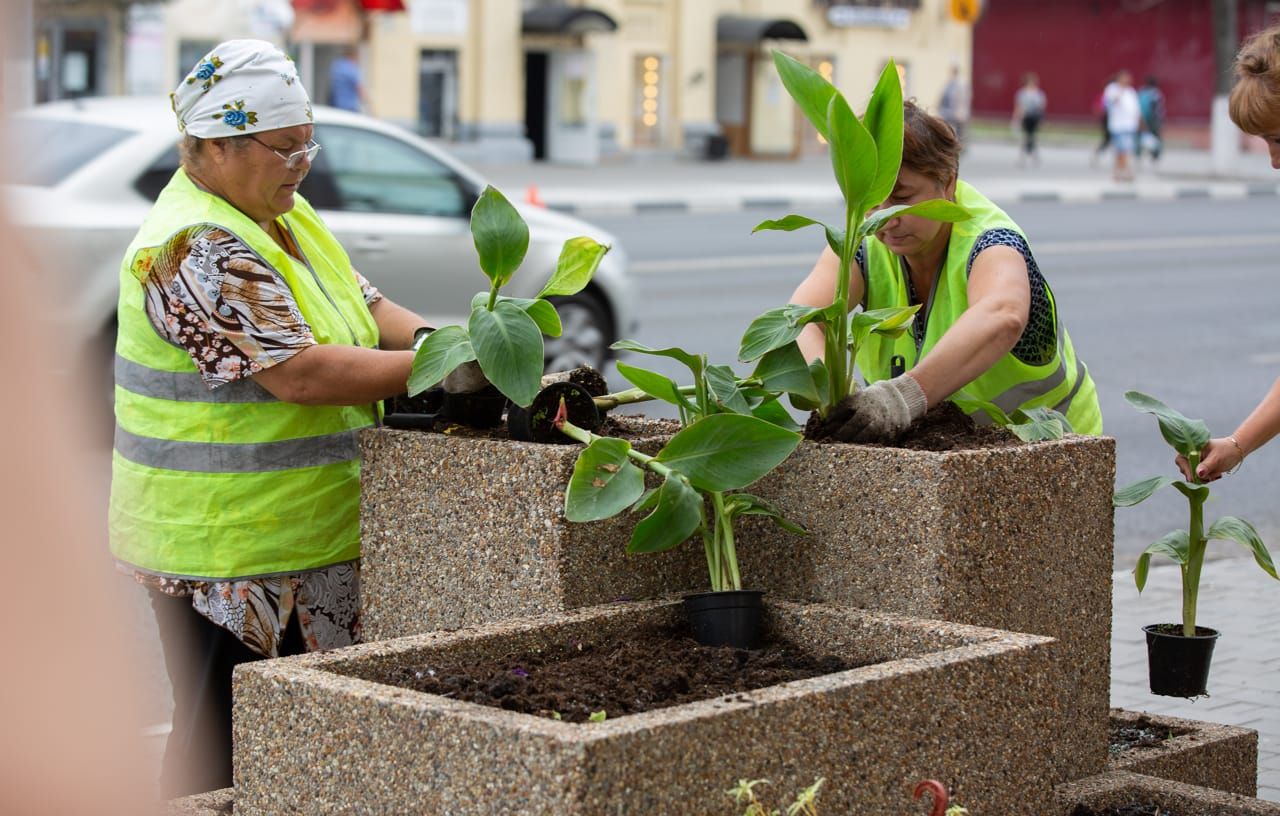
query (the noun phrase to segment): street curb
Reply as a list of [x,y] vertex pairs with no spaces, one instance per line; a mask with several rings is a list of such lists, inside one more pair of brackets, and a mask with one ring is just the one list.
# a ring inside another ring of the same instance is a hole
[[[663,214],[684,214],[694,212],[732,212],[748,210],[767,210],[779,213],[796,212],[806,207],[839,207],[843,201],[837,197],[793,197],[762,194],[708,198],[703,196],[620,199],[615,196],[593,203],[581,203],[580,195],[561,195],[552,190],[542,192],[548,209],[576,216],[621,216]],[[1179,186],[1168,185],[1144,188],[1117,188],[1065,191],[1046,188],[1024,190],[1014,194],[1003,194],[996,190],[989,197],[998,204],[1045,203],[1083,204],[1116,201],[1225,200],[1280,196],[1280,185],[1242,182]]]

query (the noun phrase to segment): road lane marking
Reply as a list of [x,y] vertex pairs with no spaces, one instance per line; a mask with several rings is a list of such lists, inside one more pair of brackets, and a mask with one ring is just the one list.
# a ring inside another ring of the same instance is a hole
[[[1038,242],[1032,245],[1033,253],[1039,257],[1062,255],[1101,254],[1202,249],[1221,250],[1227,248],[1280,246],[1280,234],[1177,236],[1154,238]],[[774,268],[780,267],[796,268],[802,271],[811,268],[819,255],[816,251],[800,254],[759,255],[641,260],[630,262],[629,269],[634,274],[657,274],[677,272]]]

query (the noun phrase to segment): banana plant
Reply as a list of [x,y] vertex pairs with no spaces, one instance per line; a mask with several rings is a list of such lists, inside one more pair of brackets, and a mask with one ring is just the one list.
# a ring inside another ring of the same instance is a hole
[[969,414],[982,410],[990,419],[994,425],[1004,428],[1025,442],[1047,441],[1062,439],[1066,434],[1074,432],[1065,414],[1050,408],[1040,407],[1025,409],[1017,408],[1011,413],[1007,413],[994,403],[969,397],[963,391],[948,399]]
[[529,228],[514,206],[496,189],[487,185],[472,209],[470,227],[481,270],[490,282],[490,287],[473,298],[468,326],[448,325],[430,333],[415,354],[407,391],[411,397],[439,384],[448,373],[458,366],[475,359],[491,384],[514,403],[527,408],[540,389],[545,355],[542,335],[558,337],[562,330],[560,319],[549,297],[576,294],[588,284],[609,248],[585,236],[571,238],[564,243],[553,275],[535,298],[515,298],[499,295],[500,288],[508,283],[528,253]]
[[[742,589],[733,523],[746,514],[766,517],[793,533],[805,532],[761,498],[741,491],[771,471],[794,451],[801,439],[785,409],[777,403],[777,395],[754,378],[737,378],[729,367],[708,365],[706,357],[675,348],[654,348],[623,340],[614,348],[675,359],[687,366],[693,375],[693,386],[680,386],[663,375],[621,362],[618,371],[642,393],[677,405],[683,428],[654,456],[635,450],[626,440],[596,435],[569,423],[562,408],[555,422],[561,432],[586,446],[579,455],[565,495],[565,516],[573,523],[608,519],[625,511],[647,514],[634,527],[627,549],[630,554],[668,551],[696,534],[702,538],[712,591]],[[659,487],[645,490],[645,470],[662,480]]]
[[1250,550],[1258,566],[1273,578],[1279,577],[1270,553],[1250,522],[1231,516],[1223,516],[1206,528],[1203,509],[1211,489],[1194,476],[1200,460],[1200,452],[1210,439],[1210,432],[1202,420],[1188,418],[1155,398],[1137,391],[1127,391],[1123,397],[1138,410],[1156,416],[1163,439],[1178,453],[1187,458],[1193,478],[1190,482],[1164,476],[1157,476],[1137,481],[1116,491],[1112,500],[1116,507],[1133,506],[1145,500],[1161,488],[1171,485],[1187,499],[1189,508],[1189,528],[1171,531],[1150,545],[1140,556],[1134,572],[1135,582],[1140,593],[1144,589],[1152,555],[1164,555],[1180,565],[1182,579],[1182,624],[1184,637],[1195,636],[1198,591],[1207,545],[1210,540],[1235,541]]
[[[767,230],[791,231],[810,226],[821,226],[831,250],[839,257],[841,270],[850,270],[857,248],[891,219],[910,214],[944,222],[957,222],[971,217],[967,210],[950,201],[938,199],[877,209],[893,192],[902,160],[904,122],[902,90],[897,68],[892,59],[885,67],[860,118],[842,94],[818,72],[775,49],[773,59],[783,85],[822,138],[828,143],[833,171],[845,203],[842,222],[832,225],[798,214],[761,222],[752,232]],[[850,316],[848,274],[839,274],[832,304],[822,309],[792,304],[764,313],[752,323],[742,341],[738,359],[749,363],[794,342],[808,323],[820,323],[824,333],[824,357],[808,368],[807,379],[797,370],[799,390],[789,392],[797,408],[816,408],[823,417],[858,388],[853,369],[858,343],[873,331],[889,334],[903,330],[915,311],[881,310]]]

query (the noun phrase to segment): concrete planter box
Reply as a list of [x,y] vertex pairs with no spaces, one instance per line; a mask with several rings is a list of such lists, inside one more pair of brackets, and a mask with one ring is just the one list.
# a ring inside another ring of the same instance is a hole
[[1072,816],[1080,812],[1075,809],[1081,805],[1096,809],[1122,806],[1134,801],[1156,804],[1181,816],[1280,816],[1280,804],[1198,786],[1122,771],[1111,771],[1088,779],[1059,786],[1055,791],[1056,810],[1045,808],[1041,812]]
[[1127,771],[1251,797],[1257,795],[1257,768],[1258,734],[1252,729],[1118,709],[1112,709],[1111,723],[1132,725],[1144,720],[1170,733],[1171,737],[1160,746],[1139,748],[1111,757],[1108,770]]
[[236,813],[245,816],[294,813],[333,814],[359,812],[481,814],[719,813],[731,808],[723,792],[739,778],[769,777],[776,791],[793,791],[824,774],[823,813],[905,813],[918,811],[909,794],[919,778],[941,777],[974,813],[1037,814],[1051,795],[1047,745],[1072,727],[1064,713],[1052,707],[1049,678],[1060,659],[1060,647],[1052,639],[832,606],[770,601],[766,621],[772,631],[819,652],[886,662],[769,688],[594,723],[574,724],[494,709],[374,682],[393,666],[424,662],[434,655],[510,656],[569,639],[591,641],[648,624],[669,624],[682,617],[678,599],[611,605],[491,624],[459,632],[417,636],[241,666],[235,672]]
[[197,794],[169,801],[166,805],[164,816],[230,816],[233,812],[235,793],[233,787]]
[[[1105,768],[1109,701],[1114,440],[1074,436],[1057,442],[939,453],[862,446],[803,444],[783,465],[751,489],[810,530],[810,536],[794,537],[768,525],[743,523],[739,536],[739,557],[745,584],[780,597],[832,602],[1053,637],[1064,644],[1049,701],[1073,718],[1074,726],[1054,739],[1056,782],[1098,773]],[[582,606],[705,588],[708,582],[701,547],[688,546],[657,556],[626,557],[624,547],[635,519],[624,517],[591,524],[571,524],[562,517],[563,492],[579,448],[378,429],[363,432],[362,514],[364,623],[366,639],[376,640]],[[664,426],[619,417],[651,432]],[[665,440],[654,438],[635,446],[653,451]]]

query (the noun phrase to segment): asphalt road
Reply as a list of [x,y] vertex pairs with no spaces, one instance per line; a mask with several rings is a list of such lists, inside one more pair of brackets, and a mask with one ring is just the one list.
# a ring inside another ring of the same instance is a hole
[[[1025,203],[1007,208],[1027,232],[1076,347],[1088,365],[1099,388],[1106,433],[1117,438],[1117,483],[1173,471],[1172,452],[1160,437],[1155,420],[1130,408],[1121,395],[1130,388],[1153,394],[1189,416],[1206,419],[1215,435],[1228,434],[1266,392],[1280,371],[1280,322],[1272,318],[1280,297],[1275,198],[1238,200],[1115,201],[1092,204]],[[729,213],[651,214],[593,220],[616,234],[629,253],[640,292],[640,328],[633,339],[654,346],[675,346],[707,354],[712,363],[735,363],[739,338],[754,316],[785,301],[822,246],[817,231],[749,233],[758,221],[786,214],[763,209]],[[1280,467],[1280,443],[1253,454],[1239,473],[1216,484],[1207,516],[1235,515],[1253,522],[1274,549],[1280,549],[1280,506],[1272,492]],[[1127,570],[1147,543],[1185,522],[1185,501],[1171,490],[1116,513],[1116,565]],[[632,356],[629,361],[686,380],[688,375],[666,358]],[[805,215],[833,219],[834,212],[813,211]],[[661,415],[662,407],[650,404],[642,412]],[[1224,554],[1235,544],[1212,544]]]

